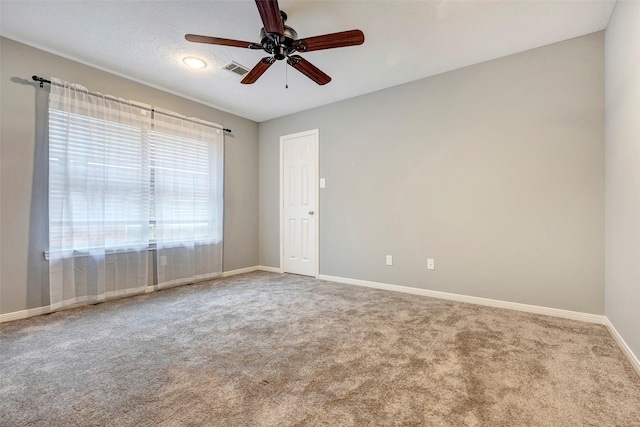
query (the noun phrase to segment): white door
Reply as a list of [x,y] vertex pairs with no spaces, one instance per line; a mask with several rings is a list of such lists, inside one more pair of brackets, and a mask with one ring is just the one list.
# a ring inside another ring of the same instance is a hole
[[283,252],[282,267],[285,272],[317,277],[317,258],[318,250],[317,246],[318,214],[318,129],[281,137],[282,171],[282,233]]

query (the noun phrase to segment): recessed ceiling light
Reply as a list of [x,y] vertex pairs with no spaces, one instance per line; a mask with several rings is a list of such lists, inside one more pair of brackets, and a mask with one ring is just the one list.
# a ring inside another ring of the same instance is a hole
[[199,58],[193,57],[186,57],[182,60],[187,66],[198,69],[205,68],[207,65],[205,61]]

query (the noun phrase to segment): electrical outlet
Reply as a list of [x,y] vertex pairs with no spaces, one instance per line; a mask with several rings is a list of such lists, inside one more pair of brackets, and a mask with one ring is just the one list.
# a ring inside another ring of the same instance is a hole
[[427,262],[427,269],[430,270],[434,270],[435,268],[435,260],[433,259],[428,259]]
[[393,265],[393,260],[392,255],[386,255],[386,265],[389,266]]

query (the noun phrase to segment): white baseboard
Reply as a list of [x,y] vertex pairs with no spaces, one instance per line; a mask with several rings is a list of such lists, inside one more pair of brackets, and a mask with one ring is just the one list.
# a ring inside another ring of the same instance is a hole
[[[605,316],[523,304],[483,298],[450,293],[369,281],[324,275],[320,275],[319,279],[328,281],[407,293],[442,299],[457,301],[534,313],[547,315],[607,325],[618,342],[625,343]],[[49,306],[2,314],[0,314],[0,323],[15,320],[22,319],[51,312]],[[280,268],[263,266],[254,266],[223,272],[223,278],[256,271],[263,271],[275,273],[281,273]],[[626,354],[631,352],[627,345],[621,345]],[[154,292],[154,286],[146,288],[145,293]],[[639,364],[635,358],[635,365]]]
[[257,270],[274,273],[283,273],[282,269],[279,267],[275,267],[261,266],[261,265],[257,267]]
[[[600,324],[605,325],[635,369],[640,375],[640,361],[626,343],[606,316],[538,306],[510,302],[430,290],[363,280],[324,275],[319,275],[319,279],[334,282],[400,292],[436,298],[520,311]],[[23,319],[51,312],[50,307],[46,306],[4,314],[0,314],[0,323]],[[222,277],[227,277],[257,271],[263,271],[275,273],[282,273],[281,268],[264,266],[254,266],[223,272]],[[154,287],[147,287],[146,292],[154,292]]]
[[282,273],[282,270],[278,267],[272,267],[257,265],[255,266],[249,267],[223,272],[223,277],[228,277],[240,274],[250,273],[256,271],[262,271],[274,273]]
[[606,324],[606,316],[546,307],[511,302],[437,291],[383,283],[324,275],[320,275],[318,279],[329,281],[394,291],[407,293],[441,299],[450,300],[481,305],[493,307],[509,309],[531,313],[546,315],[599,324]]
[[226,271],[222,273],[222,277],[228,277],[240,274],[248,273],[253,272],[259,270],[259,266],[250,266],[252,267],[248,267],[234,270]]
[[46,307],[41,307],[24,310],[8,313],[0,314],[0,323],[29,318],[35,316],[50,313],[51,311],[49,306],[44,306]]
[[615,328],[609,319],[605,316],[606,322],[605,324],[609,331],[629,360],[640,376],[640,361]]

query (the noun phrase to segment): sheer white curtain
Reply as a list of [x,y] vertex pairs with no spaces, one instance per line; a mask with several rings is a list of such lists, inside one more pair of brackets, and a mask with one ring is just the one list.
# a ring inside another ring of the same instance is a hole
[[223,204],[223,135],[221,130],[205,122],[156,109],[153,122],[153,130],[150,134],[150,148],[153,152],[152,179],[154,188],[155,224],[155,234],[157,246],[157,261],[158,289],[221,276],[222,270]]
[[148,280],[148,261],[150,178],[149,155],[145,139],[151,124],[149,111],[142,105],[97,94],[90,94],[85,88],[53,78],[49,101],[49,230],[50,288],[51,308],[56,309],[78,303],[89,303],[127,294],[145,291]]

